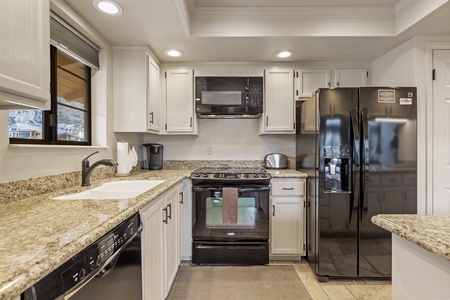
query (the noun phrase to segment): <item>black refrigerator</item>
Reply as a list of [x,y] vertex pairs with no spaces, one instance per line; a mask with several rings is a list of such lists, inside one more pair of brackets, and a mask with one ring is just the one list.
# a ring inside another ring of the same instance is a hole
[[360,88],[340,88],[320,89],[310,98],[297,107],[297,117],[298,127],[296,139],[297,169],[309,171],[308,187],[310,195],[307,210],[308,239],[307,258],[314,266],[315,272],[320,282],[333,278],[391,278],[391,234],[375,225],[371,221],[371,217],[378,214],[415,214],[417,210],[417,123],[416,118],[417,100],[415,87],[362,87]]

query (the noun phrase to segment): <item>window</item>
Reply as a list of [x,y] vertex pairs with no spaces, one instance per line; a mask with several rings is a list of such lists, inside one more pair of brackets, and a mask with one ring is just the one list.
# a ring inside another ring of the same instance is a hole
[[29,110],[11,110],[9,114],[9,131],[10,143],[43,144],[56,144],[87,145],[91,144],[90,131],[91,117],[90,106],[90,68],[82,63],[53,46],[51,46],[51,111]]
[[9,136],[11,144],[45,144],[80,145],[91,145],[91,68],[99,68],[98,56],[99,48],[58,16],[52,13],[50,22],[51,36],[51,107],[50,111],[30,110],[9,110]]

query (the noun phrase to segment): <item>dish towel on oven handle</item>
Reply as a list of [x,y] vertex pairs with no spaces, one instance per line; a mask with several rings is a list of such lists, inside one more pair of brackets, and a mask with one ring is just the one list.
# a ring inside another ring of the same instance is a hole
[[239,189],[235,188],[224,187],[222,190],[222,216],[223,224],[237,224],[238,220],[238,190]]

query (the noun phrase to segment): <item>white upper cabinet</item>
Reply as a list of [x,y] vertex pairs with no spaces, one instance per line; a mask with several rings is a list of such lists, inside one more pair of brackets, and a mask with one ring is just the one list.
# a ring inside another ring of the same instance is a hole
[[316,118],[318,106],[317,108],[318,101],[317,103],[317,93],[313,93],[315,94],[301,104],[301,127],[300,129],[302,134],[314,134],[318,133],[318,119]]
[[359,87],[367,85],[367,81],[368,73],[367,69],[334,69],[334,87]]
[[159,132],[159,109],[158,111],[160,73],[158,64],[147,47],[116,47],[113,51],[114,91],[114,131],[119,132]]
[[168,69],[166,72],[166,110],[165,133],[168,134],[197,134],[197,123],[194,112],[194,101],[193,86],[194,82],[193,77],[193,70],[185,69]]
[[50,17],[49,0],[16,0],[12,1],[0,1],[0,18],[1,22],[0,31],[1,44],[0,51],[0,109],[22,108],[50,109]]
[[160,127],[159,124],[159,120],[160,114],[159,109],[159,102],[160,98],[159,94],[160,90],[160,72],[159,65],[147,54],[146,56],[148,60],[148,72],[149,80],[148,78],[147,101],[147,122],[148,130],[152,132],[159,132]]
[[294,88],[294,76],[293,69],[267,69],[265,72],[265,100],[264,113],[261,122],[261,134],[295,134],[295,104],[293,96]]
[[298,100],[298,99],[311,97],[312,95],[317,89],[330,87],[331,69],[299,69],[295,71],[295,99]]

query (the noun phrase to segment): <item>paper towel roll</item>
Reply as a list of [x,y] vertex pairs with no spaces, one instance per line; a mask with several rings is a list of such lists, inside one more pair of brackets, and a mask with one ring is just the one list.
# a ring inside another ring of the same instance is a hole
[[130,172],[131,168],[129,165],[128,160],[128,155],[129,147],[128,142],[122,141],[117,143],[117,161],[118,165],[117,168],[117,174],[127,174]]

